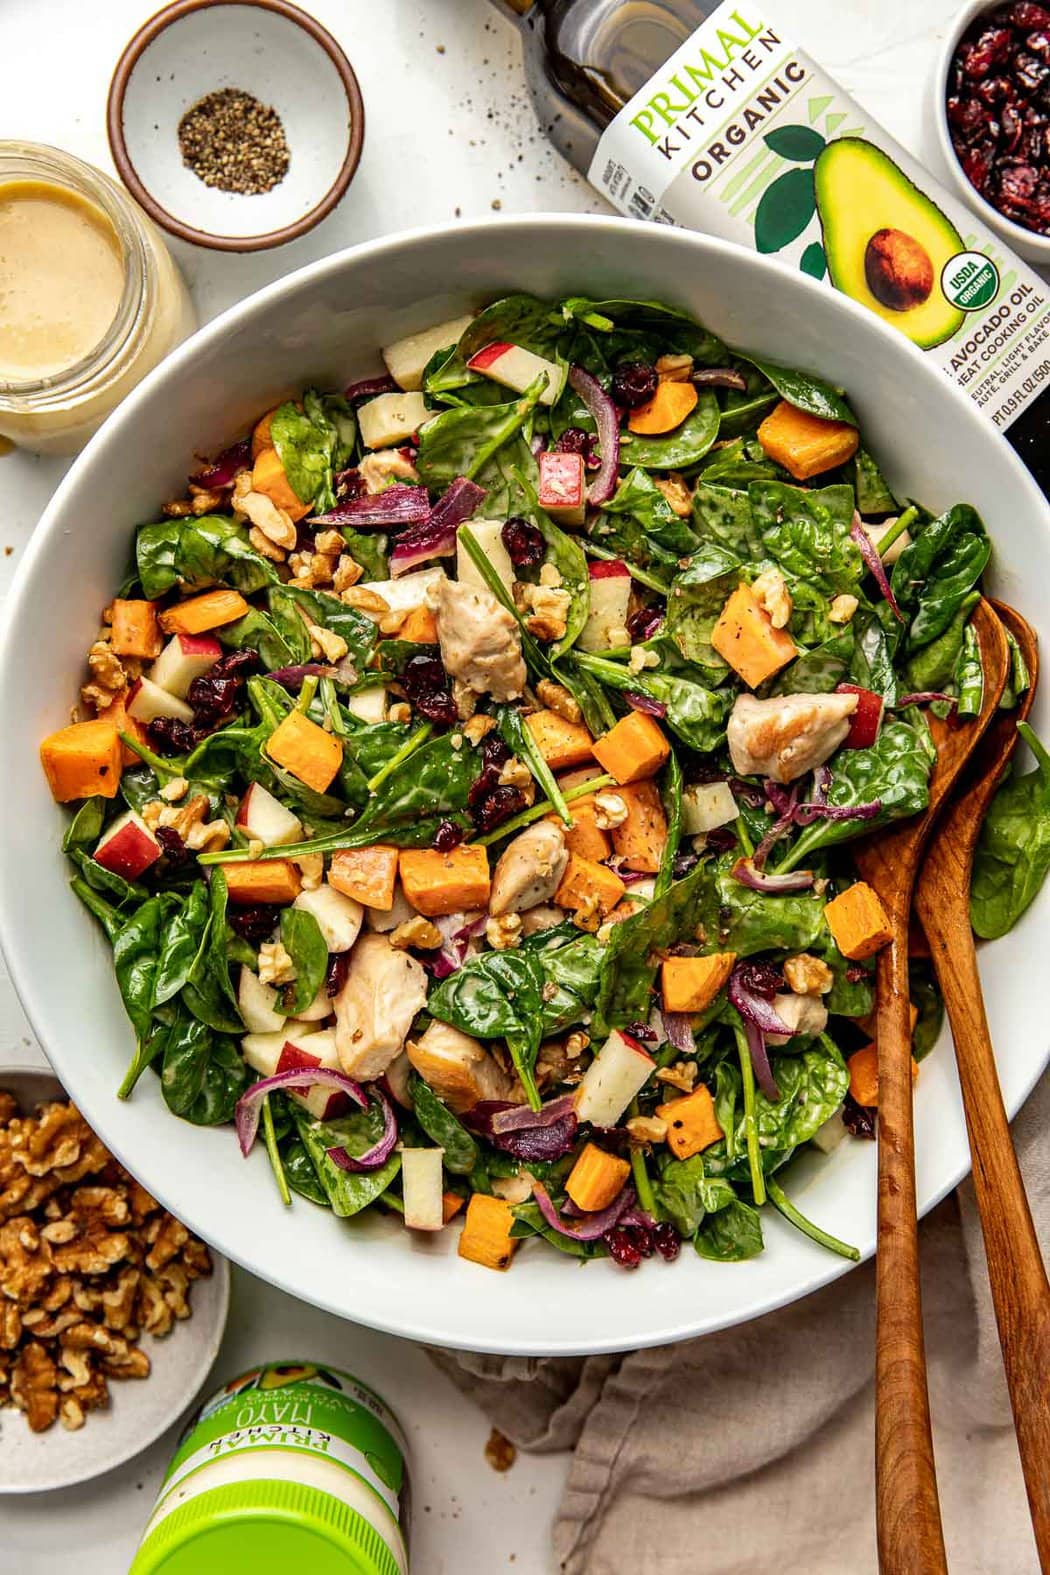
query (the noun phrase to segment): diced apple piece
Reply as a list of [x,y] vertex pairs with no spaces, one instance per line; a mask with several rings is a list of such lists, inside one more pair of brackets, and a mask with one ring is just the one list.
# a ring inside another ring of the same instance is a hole
[[418,392],[394,392],[380,395],[361,405],[357,412],[362,443],[369,449],[380,449],[403,443],[414,435],[429,416],[423,395]]
[[300,840],[304,832],[300,820],[259,783],[252,783],[247,790],[238,810],[236,824],[250,840],[260,841],[266,848]]
[[125,707],[127,715],[142,723],[148,723],[158,718],[173,718],[190,724],[193,720],[194,714],[190,705],[161,687],[149,677],[140,677],[131,687],[126,696]]
[[728,782],[694,784],[684,790],[682,796],[682,829],[688,836],[703,835],[730,823],[739,816],[739,809]]
[[576,1098],[576,1110],[579,1121],[588,1121],[598,1128],[614,1127],[655,1069],[655,1062],[639,1042],[627,1034],[614,1029],[581,1079]]
[[545,451],[538,456],[539,475],[538,504],[553,518],[563,524],[580,525],[584,523],[586,507],[586,485],[583,454]]
[[849,693],[857,695],[857,707],[849,721],[849,730],[841,748],[863,749],[871,747],[877,742],[884,716],[884,699],[878,693],[863,687],[850,684],[838,684],[835,693]]
[[296,1015],[294,1022],[316,1023],[321,1022],[335,1014],[332,999],[328,996],[326,982],[323,981],[311,1002]]
[[251,1034],[283,1034],[286,1016],[275,1009],[279,994],[276,989],[262,982],[258,975],[246,966],[242,965],[239,974],[237,998],[239,1013],[244,1024]]
[[843,1121],[840,1108],[826,1119],[813,1135],[811,1141],[816,1148],[825,1154],[830,1154],[840,1145],[847,1135],[847,1129]]
[[372,724],[385,722],[387,715],[387,690],[383,685],[377,685],[350,694],[346,700],[347,710],[358,719],[366,723]]
[[363,920],[363,906],[327,884],[314,890],[301,892],[295,899],[293,907],[311,914],[317,922],[330,953],[341,953],[349,950],[357,939]]
[[[297,1022],[282,1032],[246,1035],[241,1042],[243,1056],[250,1066],[264,1077],[292,1070],[310,1070],[319,1067],[339,1071],[340,1065],[336,1051],[334,1033],[330,1030],[317,1030],[310,1024]],[[301,1088],[286,1087],[285,1092],[318,1120],[334,1119],[346,1113],[350,1103],[347,1094],[340,1089],[322,1085]]]
[[[516,575],[511,559],[502,539],[503,522],[485,519],[472,519],[469,523],[470,533],[482,550],[488,562],[508,591],[512,593]],[[488,589],[473,561],[469,556],[462,541],[457,534],[456,570],[459,582],[483,589]]]
[[95,862],[130,881],[134,881],[162,855],[161,845],[137,812],[130,810],[112,823],[103,834],[93,854]]
[[273,1076],[280,1070],[287,1070],[299,1064],[320,1065],[320,1056],[313,1056],[309,1062],[300,1062],[286,1059],[286,1064],[282,1067],[280,1063],[286,1044],[291,1046],[290,1055],[299,1050],[300,1040],[305,1046],[306,1040],[320,1037],[320,1030],[307,1026],[297,1033],[288,1026],[283,1026],[278,1030],[263,1032],[252,1032],[242,1037],[241,1042],[242,1053],[249,1066],[263,1077]]
[[406,1228],[429,1231],[437,1231],[443,1228],[443,1150],[436,1148],[404,1148],[401,1153],[401,1177],[403,1186],[404,1222]]
[[184,700],[194,679],[208,673],[222,655],[222,648],[218,640],[209,635],[176,634],[171,637],[150,669],[149,677],[152,682],[172,695]]
[[629,636],[626,626],[631,590],[631,578],[626,564],[619,560],[610,561],[592,560],[588,564],[590,599],[588,617],[576,643],[585,651],[598,652],[629,644]]
[[438,351],[454,348],[472,321],[471,315],[466,314],[405,337],[383,348],[381,353],[390,375],[402,390],[417,391],[422,387],[422,375],[428,363]]
[[547,374],[548,382],[539,400],[543,405],[554,406],[562,391],[566,375],[565,368],[522,347],[504,342],[493,342],[477,352],[468,362],[469,369],[482,374],[518,393],[523,393],[543,371]]

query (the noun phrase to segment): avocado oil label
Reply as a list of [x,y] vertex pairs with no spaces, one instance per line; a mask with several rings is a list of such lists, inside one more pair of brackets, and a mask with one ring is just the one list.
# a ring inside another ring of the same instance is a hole
[[726,1],[692,34],[604,130],[588,173],[590,181],[625,215],[707,232],[771,255],[859,301],[926,351],[997,427],[1008,427],[1050,378],[1050,302],[1044,282],[987,230],[962,202],[947,193],[757,6]]

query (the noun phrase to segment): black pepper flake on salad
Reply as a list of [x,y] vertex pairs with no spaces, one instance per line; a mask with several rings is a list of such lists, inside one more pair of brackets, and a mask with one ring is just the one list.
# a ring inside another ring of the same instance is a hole
[[[135,530],[135,576],[109,604],[88,655],[80,719],[44,740],[40,756],[54,797],[73,811],[64,840],[74,891],[110,939],[134,1047],[119,1097],[153,1074],[172,1114],[194,1125],[231,1125],[246,1156],[261,1130],[280,1195],[348,1216],[375,1208],[397,1229],[458,1230],[461,1256],[506,1271],[521,1243],[657,1274],[686,1244],[718,1263],[760,1253],[770,1180],[799,1152],[873,1130],[877,1100],[870,959],[888,936],[878,897],[855,876],[850,843],[925,809],[935,747],[928,714],[950,702],[966,727],[981,660],[968,624],[992,547],[971,506],[886,510],[890,494],[844,394],[808,372],[751,362],[676,308],[625,300],[544,302],[519,294],[385,348],[386,373],[260,411],[252,433],[212,433],[218,459],[195,470],[186,500]],[[1048,818],[1050,759],[1035,739],[1037,771],[1002,788],[976,859],[973,921],[983,935],[1003,934],[1033,898],[1050,853],[1017,881],[1018,825]],[[932,981],[916,974],[916,1055],[928,1049],[939,1019]],[[803,1222],[832,1252],[855,1250]]]

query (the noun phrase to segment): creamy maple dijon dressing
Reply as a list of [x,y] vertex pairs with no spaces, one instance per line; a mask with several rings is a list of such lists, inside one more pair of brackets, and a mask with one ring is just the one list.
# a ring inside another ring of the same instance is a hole
[[45,181],[17,180],[0,185],[0,379],[15,382],[39,380],[67,370],[83,360],[103,340],[117,313],[125,285],[125,269],[119,241],[112,225],[99,208],[76,192]]

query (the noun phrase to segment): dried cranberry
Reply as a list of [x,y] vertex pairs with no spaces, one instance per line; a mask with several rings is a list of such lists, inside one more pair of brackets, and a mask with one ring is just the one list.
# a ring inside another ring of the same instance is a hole
[[984,105],[974,98],[964,99],[953,97],[947,100],[947,116],[952,127],[966,139],[982,131],[988,120],[988,114]]
[[196,727],[213,728],[229,717],[237,710],[244,688],[244,681],[236,676],[216,677],[209,674],[197,677],[190,683],[186,701],[193,707]]
[[656,1031],[646,1023],[636,1022],[629,1025],[623,1030],[624,1034],[642,1043],[656,1042],[657,1038]]
[[651,605],[646,605],[637,608],[628,615],[627,626],[632,644],[637,644],[650,638],[663,622],[664,616],[658,607]]
[[339,472],[334,479],[334,488],[339,501],[347,501],[355,499],[363,494],[365,490],[365,484],[357,467],[352,467]]
[[196,731],[191,725],[177,718],[165,717],[158,717],[145,724],[147,736],[150,744],[158,754],[168,757],[186,753],[199,741]]
[[[692,852],[680,852],[674,856],[672,867],[672,875],[675,880],[681,879],[693,869],[699,861],[699,854]],[[732,837],[730,845],[735,845],[736,837]]]
[[876,1136],[876,1125],[877,1111],[873,1108],[860,1105],[851,1095],[847,1093],[842,1108],[842,1120],[848,1131],[856,1137],[872,1139]]
[[666,1262],[673,1262],[679,1256],[681,1245],[681,1239],[678,1232],[670,1222],[661,1222],[656,1225],[652,1233],[653,1245]]
[[625,1231],[633,1246],[643,1258],[651,1258],[654,1249],[651,1231],[647,1226],[639,1222],[626,1224],[619,1227]]
[[1001,116],[1001,126],[1004,148],[1007,153],[1012,153],[1017,149],[1024,132],[1024,123],[1018,111],[1011,104],[1005,104]]
[[517,788],[506,786],[498,786],[476,805],[472,806],[471,813],[476,828],[483,833],[493,830],[504,821],[526,807],[525,797]]
[[631,409],[646,403],[654,394],[658,385],[658,376],[654,367],[645,361],[621,362],[614,371],[611,386],[611,396],[618,405]]
[[229,906],[227,910],[227,920],[231,927],[239,936],[253,944],[257,944],[269,937],[279,922],[281,910],[278,905],[256,904],[244,906]]
[[770,999],[784,988],[784,979],[782,971],[778,966],[761,960],[752,958],[738,964],[738,977],[742,986],[753,993]]
[[[977,83],[973,90],[984,105],[994,105],[1001,102],[1016,102],[1018,96],[1016,89],[1006,76],[994,76]],[[974,106],[974,101],[970,100],[966,105],[967,109],[976,109],[978,118],[983,121],[979,106]],[[953,124],[960,124],[950,113],[951,101],[949,101],[949,118],[953,118]],[[956,103],[961,102],[955,98]]]
[[1050,10],[1030,0],[1016,0],[1003,19],[1020,30],[1050,28]]
[[515,568],[522,569],[535,566],[542,562],[545,551],[544,537],[536,525],[519,516],[513,516],[502,527],[501,538]]
[[483,767],[468,791],[468,803],[472,808],[479,804],[493,792],[500,784],[499,779],[503,768],[511,756],[511,751],[497,733],[491,732],[484,737],[479,747]]
[[1013,64],[1013,77],[1027,93],[1035,93],[1043,84],[1050,70],[1050,66],[1033,54],[1023,50],[1016,57]]
[[447,672],[437,657],[418,654],[409,659],[401,675],[401,683],[407,697],[415,709],[427,720],[452,725],[458,720],[458,712],[450,690]]
[[1043,29],[1030,32],[1026,40],[1028,50],[1044,62],[1050,61],[1050,30]]
[[326,973],[325,986],[327,998],[333,999],[339,994],[346,982],[349,972],[351,954],[350,950],[330,955]]
[[631,1239],[625,1227],[615,1227],[604,1235],[603,1240],[613,1260],[621,1267],[627,1269],[636,1269],[641,1261],[641,1254]]
[[154,829],[154,835],[161,847],[169,867],[173,869],[181,867],[189,861],[191,856],[188,852],[181,836],[173,827],[159,826]]
[[999,182],[999,194],[1002,200],[1024,207],[1032,196],[1038,183],[1037,173],[1029,166],[1022,164],[1016,164],[1002,169]]
[[1013,36],[1007,27],[991,27],[984,30],[970,47],[964,58],[964,68],[967,75],[974,79],[986,77],[992,68],[1004,62],[1012,52],[1014,44]]
[[727,825],[708,832],[706,836],[706,847],[717,854],[729,851],[737,846],[737,836]]
[[982,193],[988,181],[992,163],[991,153],[983,150],[956,147],[964,172],[971,184]]
[[440,822],[434,834],[432,845],[435,850],[442,853],[449,852],[462,843],[464,836],[464,830],[452,820],[446,819]]
[[597,436],[577,427],[571,427],[566,429],[554,445],[554,452],[577,453],[582,455],[587,469],[598,469],[601,462],[597,452]]
[[229,650],[210,670],[209,677],[227,678],[235,676],[245,678],[262,671],[263,664],[259,651],[251,647]]

